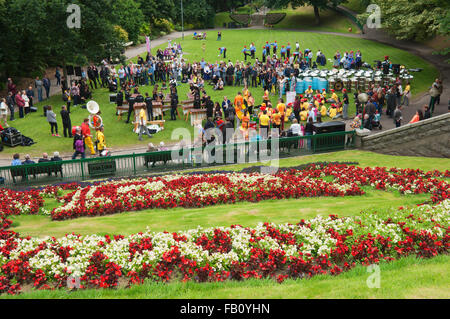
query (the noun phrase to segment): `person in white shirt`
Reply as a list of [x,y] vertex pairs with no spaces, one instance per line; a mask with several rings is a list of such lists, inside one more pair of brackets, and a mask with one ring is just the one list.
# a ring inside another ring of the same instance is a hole
[[290,128],[293,137],[294,136],[300,136],[301,134],[301,127],[298,123],[297,119],[293,119],[293,123]]
[[8,127],[7,121],[8,107],[6,103],[6,99],[4,98],[1,99],[0,108],[0,118],[3,122],[5,127]]
[[24,101],[25,102],[24,106],[24,110],[25,114],[28,114],[30,111],[29,103],[29,99],[27,95],[26,96],[26,92],[24,89],[22,92],[22,98]]

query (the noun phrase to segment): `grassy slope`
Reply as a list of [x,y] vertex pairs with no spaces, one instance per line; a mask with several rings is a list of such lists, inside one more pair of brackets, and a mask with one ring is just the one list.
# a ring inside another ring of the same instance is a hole
[[340,5],[360,14],[365,12],[366,10],[366,6],[362,5],[362,1],[360,0],[346,0],[348,1],[343,3]]
[[287,280],[281,285],[272,280],[250,280],[242,282],[207,283],[180,282],[167,284],[148,283],[128,289],[110,290],[103,289],[78,291],[70,293],[64,290],[50,291],[35,291],[15,296],[1,296],[0,298],[16,299],[25,298],[43,299],[84,298],[88,299],[99,298],[128,298],[135,299],[139,298],[172,299],[184,298],[189,299],[203,299],[218,298],[222,299],[249,298],[279,299],[310,298],[334,298],[338,299],[353,298],[365,298],[369,299],[380,298],[406,298],[410,299],[421,298],[439,298],[446,299],[450,298],[449,288],[450,278],[447,274],[450,256],[442,255],[432,259],[422,260],[410,257],[380,266],[380,288],[367,288],[367,280],[370,275],[365,267],[359,266],[352,270],[335,277],[329,276],[317,276],[307,280]]
[[313,6],[306,6],[304,7],[299,7],[295,9],[289,8],[282,10],[275,10],[270,12],[281,12],[286,13],[286,17],[280,22],[273,27],[276,29],[289,29],[312,30],[335,32],[349,33],[348,29],[351,27],[353,33],[360,33],[359,29],[346,17],[332,10],[320,10],[321,24],[317,26],[315,19]]
[[[241,52],[242,47],[253,41],[257,48],[257,56],[260,57],[263,44],[267,41],[277,40],[280,46],[289,42],[293,45],[298,39],[302,49],[308,48],[314,50],[320,49],[331,59],[336,50],[344,51],[361,49],[365,61],[371,62],[385,55],[389,55],[393,61],[403,62],[408,67],[419,67],[425,70],[417,74],[412,84],[413,94],[426,91],[430,83],[432,83],[437,74],[437,70],[431,65],[420,58],[410,53],[371,41],[351,38],[320,34],[296,32],[289,32],[277,30],[223,30],[222,41],[216,41],[215,34],[209,32],[209,38],[206,42],[206,50],[204,55],[201,48],[201,41],[193,40],[187,36],[182,43],[185,53],[185,57],[189,62],[198,61],[203,57],[208,61],[213,62],[222,60],[218,55],[218,46],[228,47],[227,58],[234,62],[243,58]],[[38,113],[30,113],[26,118],[13,121],[12,125],[17,128],[25,135],[34,139],[38,143],[30,147],[5,148],[1,155],[8,157],[17,152],[22,154],[28,153],[34,156],[40,156],[43,151],[51,153],[57,150],[63,153],[72,152],[72,140],[67,138],[59,138],[50,136],[50,126],[42,115],[43,105],[49,104],[54,106],[57,116],[60,133],[62,133],[62,125],[59,114],[60,108],[63,103],[60,96],[54,96],[48,101],[38,104]],[[117,120],[115,113],[115,105],[109,103],[109,92],[105,89],[100,89],[94,92],[93,99],[98,102],[102,111],[102,117],[105,124],[105,133],[107,146],[114,148],[127,148],[148,143],[148,138],[139,143],[137,135],[132,132],[132,125]],[[166,121],[166,130],[155,135],[151,142],[170,141],[171,133],[175,127],[185,127],[192,130],[190,124],[178,119],[176,122]],[[236,93],[242,88],[226,86],[223,91],[213,91],[211,87],[207,85],[207,93],[211,95],[213,101],[222,101],[224,94],[233,100]],[[83,119],[88,116],[88,111],[78,108],[71,108],[72,125],[80,125]],[[257,104],[261,102],[263,92],[261,88],[250,88]],[[188,85],[180,85],[179,90],[180,100],[186,99]],[[153,86],[141,87],[142,93],[152,92]],[[354,103],[351,103],[349,114],[354,114],[355,110]],[[272,96],[272,102],[276,103],[278,97]],[[181,40],[176,38],[175,43]],[[178,113],[183,114],[180,108]],[[167,113],[165,119],[169,118]]]

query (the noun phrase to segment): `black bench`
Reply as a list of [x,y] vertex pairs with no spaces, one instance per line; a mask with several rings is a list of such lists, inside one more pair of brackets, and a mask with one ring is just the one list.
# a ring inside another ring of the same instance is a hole
[[[152,163],[151,167],[154,167],[157,162],[163,162],[165,166],[168,161],[172,160],[172,151],[158,151],[160,152],[155,152],[145,155],[144,160],[144,166],[148,168],[149,168],[149,163]],[[179,155],[182,155],[182,151],[181,149],[181,154]]]
[[88,164],[88,172],[91,177],[101,176],[108,175],[114,175],[116,171],[116,164],[115,160],[105,160],[101,161],[98,161],[91,163]]
[[56,176],[60,173],[61,177],[63,177],[62,162],[55,162],[53,163],[49,162],[37,164],[27,165],[22,165],[16,166],[10,169],[11,175],[15,184],[16,182],[16,177],[21,176],[22,180],[31,175],[36,179],[36,175],[45,174],[51,176],[54,172]]

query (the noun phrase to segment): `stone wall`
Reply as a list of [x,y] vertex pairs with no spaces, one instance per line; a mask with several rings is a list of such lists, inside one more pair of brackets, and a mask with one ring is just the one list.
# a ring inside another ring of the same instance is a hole
[[407,124],[400,127],[389,130],[368,136],[362,137],[361,146],[362,149],[390,155],[412,156],[441,157],[450,158],[450,112],[436,117],[411,124]]

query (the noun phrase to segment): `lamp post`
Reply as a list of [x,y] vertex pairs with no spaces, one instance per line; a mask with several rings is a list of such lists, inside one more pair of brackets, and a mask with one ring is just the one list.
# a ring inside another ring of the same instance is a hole
[[184,27],[183,12],[183,0],[180,1],[181,5],[181,14],[182,30],[182,40],[184,40]]

